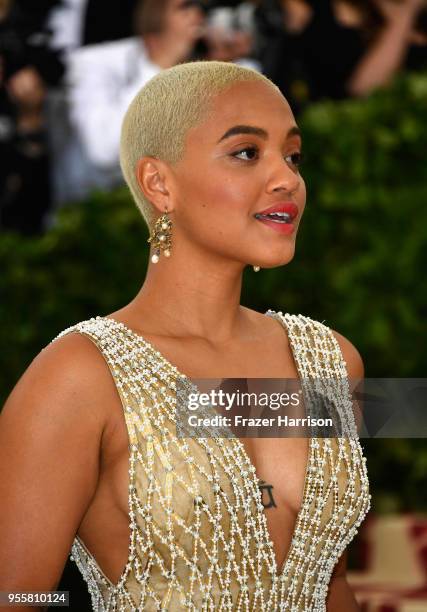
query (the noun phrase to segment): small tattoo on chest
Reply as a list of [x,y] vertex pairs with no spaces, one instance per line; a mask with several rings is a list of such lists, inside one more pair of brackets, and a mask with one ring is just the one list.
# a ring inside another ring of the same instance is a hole
[[263,480],[259,480],[259,487],[261,491],[262,497],[262,503],[265,508],[277,507],[277,506],[274,500],[272,490],[274,485],[268,484]]

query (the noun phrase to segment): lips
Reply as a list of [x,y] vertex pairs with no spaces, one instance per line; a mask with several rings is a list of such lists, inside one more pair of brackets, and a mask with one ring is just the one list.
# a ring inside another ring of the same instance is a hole
[[260,219],[279,220],[290,223],[297,216],[298,212],[298,207],[292,202],[288,202],[284,203],[278,203],[266,209],[254,214],[255,218]]
[[254,217],[264,225],[277,232],[288,235],[293,233],[295,229],[293,221],[298,214],[298,207],[292,202],[281,202],[283,203],[278,203],[264,210],[254,214]]

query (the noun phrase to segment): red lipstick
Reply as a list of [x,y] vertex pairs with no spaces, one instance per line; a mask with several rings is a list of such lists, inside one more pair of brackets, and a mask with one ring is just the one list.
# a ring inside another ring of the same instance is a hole
[[272,229],[282,234],[291,234],[295,228],[293,221],[298,216],[298,207],[292,202],[281,202],[283,203],[278,203],[253,215],[256,219]]

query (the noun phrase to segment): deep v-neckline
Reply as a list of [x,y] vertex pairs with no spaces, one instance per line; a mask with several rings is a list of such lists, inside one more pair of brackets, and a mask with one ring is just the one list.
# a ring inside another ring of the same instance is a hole
[[[308,476],[311,469],[312,445],[314,439],[310,436],[308,445],[301,505],[297,513],[290,543],[289,548],[280,567],[275,573],[276,577],[280,579],[284,577],[288,563],[291,557],[293,551],[295,536],[299,527],[301,520],[303,509],[306,505],[308,493]],[[183,373],[174,365],[150,342],[143,337],[140,333],[135,331],[122,322],[110,316],[99,317],[111,321],[133,337],[147,346],[163,363],[167,367],[186,384],[192,385],[191,380],[188,376]],[[238,446],[247,464],[251,469],[249,478],[252,478],[255,482],[255,490],[259,491],[258,484],[259,479],[257,475],[256,468],[241,440],[237,437],[229,430],[231,435],[229,439],[233,439]],[[275,311],[269,310],[264,315],[278,320],[286,332],[288,337],[289,345],[294,362],[299,376],[301,377],[300,370],[295,355],[293,346],[289,336],[289,330],[285,322]],[[275,562],[276,568],[279,566],[276,555],[275,546],[269,530],[265,510],[260,510],[265,518],[265,527],[268,540],[268,546],[272,551]]]

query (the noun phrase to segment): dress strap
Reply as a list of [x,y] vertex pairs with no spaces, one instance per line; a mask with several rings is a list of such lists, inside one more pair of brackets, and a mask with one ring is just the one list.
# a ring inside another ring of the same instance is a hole
[[130,520],[129,556],[128,561],[116,585],[112,585],[93,556],[77,535],[73,541],[72,556],[92,590],[93,609],[112,610],[109,606],[97,608],[103,597],[122,597],[123,607],[113,609],[125,609],[124,599],[130,602],[130,596],[126,589],[127,580],[140,571],[138,564],[147,564],[147,535],[136,519],[140,503],[145,497],[149,484],[138,462],[138,458],[143,450],[149,466],[158,440],[153,439],[152,417],[155,406],[155,395],[153,391],[153,384],[159,386],[156,375],[162,375],[158,368],[153,370],[152,361],[154,359],[131,332],[118,322],[110,318],[97,316],[80,322],[60,332],[51,342],[72,332],[84,334],[96,345],[108,366],[121,401],[128,435],[128,454],[129,476],[128,509]]
[[122,335],[124,333],[116,321],[103,317],[98,316],[80,322],[60,332],[51,342],[72,332],[76,332],[86,336],[95,344],[108,366],[116,388],[120,398],[131,443],[135,443],[135,423],[131,416],[135,408],[140,409],[144,404],[144,398],[142,398],[143,386],[132,385],[133,379],[132,359],[137,349],[131,339],[127,339]]
[[331,329],[322,323],[300,314],[296,315],[269,310],[267,314],[280,321],[287,331],[290,346],[303,387],[314,406],[318,403],[320,397],[328,401],[328,406],[340,418],[339,431],[342,436],[358,437],[351,396],[348,380],[348,374],[345,361],[338,343]]

